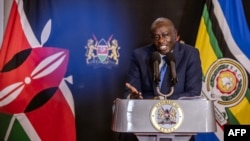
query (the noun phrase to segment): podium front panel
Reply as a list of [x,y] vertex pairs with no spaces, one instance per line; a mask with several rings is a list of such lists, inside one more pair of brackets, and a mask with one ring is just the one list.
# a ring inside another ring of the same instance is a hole
[[[113,113],[112,130],[116,132],[122,132],[145,133],[160,133],[152,124],[150,118],[152,109],[156,104],[160,102],[160,100],[142,100],[116,99],[114,105],[113,109]],[[183,119],[180,125],[173,133],[188,133],[215,132],[216,130],[215,118],[214,114],[214,110],[212,101],[206,100],[171,100],[179,105],[183,113]]]

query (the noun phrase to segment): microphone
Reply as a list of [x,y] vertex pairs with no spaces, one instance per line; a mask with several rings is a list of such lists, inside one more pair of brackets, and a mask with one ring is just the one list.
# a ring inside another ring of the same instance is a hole
[[175,57],[172,53],[168,53],[167,55],[166,53],[167,63],[170,67],[171,74],[172,80],[171,79],[173,87],[175,84],[176,86],[176,84],[178,80],[176,73],[175,64]]
[[160,80],[159,65],[161,62],[161,58],[159,52],[155,51],[152,53],[152,57],[151,60],[152,58],[153,68],[153,72],[154,82],[158,85]]

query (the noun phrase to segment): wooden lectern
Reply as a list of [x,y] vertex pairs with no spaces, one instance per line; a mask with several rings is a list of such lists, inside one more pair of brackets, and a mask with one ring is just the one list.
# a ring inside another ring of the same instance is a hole
[[188,141],[192,135],[194,135],[197,133],[203,133],[214,132],[216,131],[216,127],[214,111],[214,106],[212,102],[204,99],[194,100],[141,100],[137,99],[133,100],[129,99],[116,99],[114,102],[113,111],[112,130],[116,132],[125,133],[134,133],[140,141]]

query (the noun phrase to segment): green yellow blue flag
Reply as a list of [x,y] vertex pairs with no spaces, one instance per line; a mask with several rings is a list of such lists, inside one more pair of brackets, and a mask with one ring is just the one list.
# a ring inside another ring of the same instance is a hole
[[216,133],[206,134],[199,134],[196,136],[196,140],[219,140],[223,141],[223,125],[234,124],[238,125],[245,124],[250,124],[250,116],[246,116],[245,112],[249,112],[250,106],[249,75],[250,71],[250,52],[249,48],[250,44],[250,35],[249,28],[246,17],[242,0],[207,0],[204,7],[195,46],[199,49],[202,64],[203,78],[203,84],[202,91],[203,95],[209,99],[214,101],[217,131]]

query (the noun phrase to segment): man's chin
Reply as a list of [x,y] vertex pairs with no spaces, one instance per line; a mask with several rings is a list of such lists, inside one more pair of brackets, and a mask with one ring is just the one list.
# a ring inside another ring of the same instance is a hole
[[165,55],[169,53],[171,51],[167,50],[163,50],[165,51],[159,51],[160,54]]

